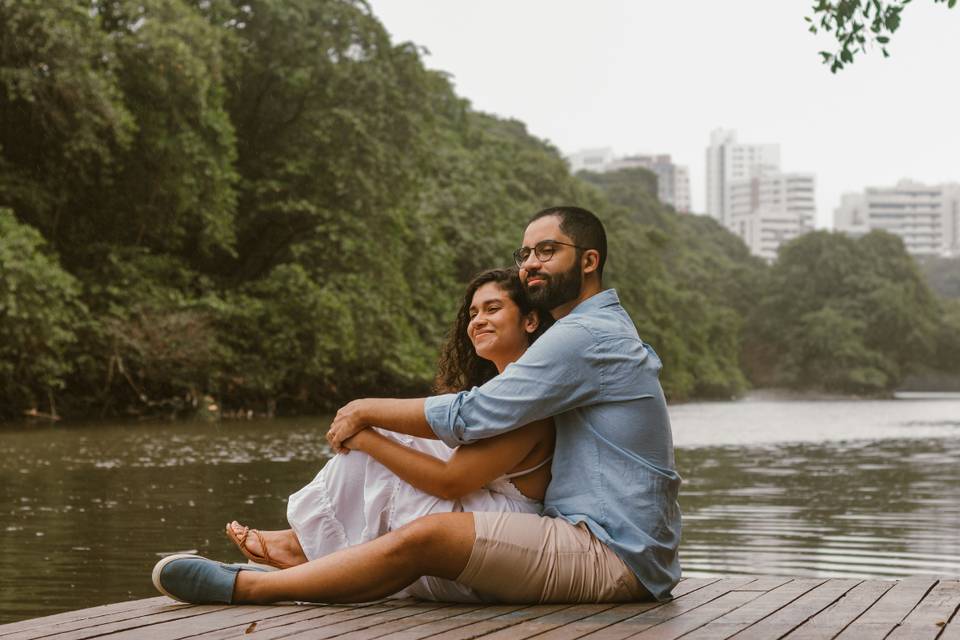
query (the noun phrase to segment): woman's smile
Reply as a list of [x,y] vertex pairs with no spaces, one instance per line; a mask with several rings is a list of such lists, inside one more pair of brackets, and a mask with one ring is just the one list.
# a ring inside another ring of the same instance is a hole
[[470,319],[467,333],[474,346],[477,355],[494,363],[501,370],[507,363],[518,358],[523,352],[528,344],[523,315],[505,290],[495,283],[487,283],[476,290],[469,309]]

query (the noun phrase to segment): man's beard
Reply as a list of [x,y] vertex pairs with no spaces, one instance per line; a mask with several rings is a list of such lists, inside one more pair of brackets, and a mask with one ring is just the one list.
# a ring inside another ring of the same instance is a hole
[[[527,296],[533,304],[552,310],[576,299],[580,293],[582,281],[582,274],[579,268],[579,263],[575,262],[573,266],[567,271],[554,275],[539,272],[535,275],[543,279],[543,284],[533,288],[526,286]],[[527,281],[535,276],[528,274]]]

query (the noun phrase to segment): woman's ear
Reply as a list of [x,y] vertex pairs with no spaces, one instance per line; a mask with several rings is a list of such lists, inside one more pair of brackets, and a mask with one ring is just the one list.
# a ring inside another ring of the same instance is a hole
[[539,312],[535,311],[531,311],[524,317],[523,324],[524,331],[528,334],[533,334],[539,326],[540,322]]

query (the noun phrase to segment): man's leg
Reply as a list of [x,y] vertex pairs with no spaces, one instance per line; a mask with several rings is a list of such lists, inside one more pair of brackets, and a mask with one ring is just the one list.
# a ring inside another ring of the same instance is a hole
[[242,571],[237,574],[233,596],[234,603],[292,600],[323,602],[365,602],[392,595],[422,576],[430,575],[454,580],[459,576],[469,560],[475,541],[474,517],[472,513],[445,513],[426,516],[370,542],[345,549],[304,564],[280,571],[266,572]]

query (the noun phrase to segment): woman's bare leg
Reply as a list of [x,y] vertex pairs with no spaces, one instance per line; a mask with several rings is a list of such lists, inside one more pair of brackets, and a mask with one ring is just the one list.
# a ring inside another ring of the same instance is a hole
[[233,597],[234,603],[294,600],[321,602],[365,602],[392,595],[426,574],[453,580],[461,574],[469,559],[476,538],[473,513],[444,513],[426,516],[370,542],[345,549],[301,565],[280,571],[266,572],[242,571],[237,574]]

